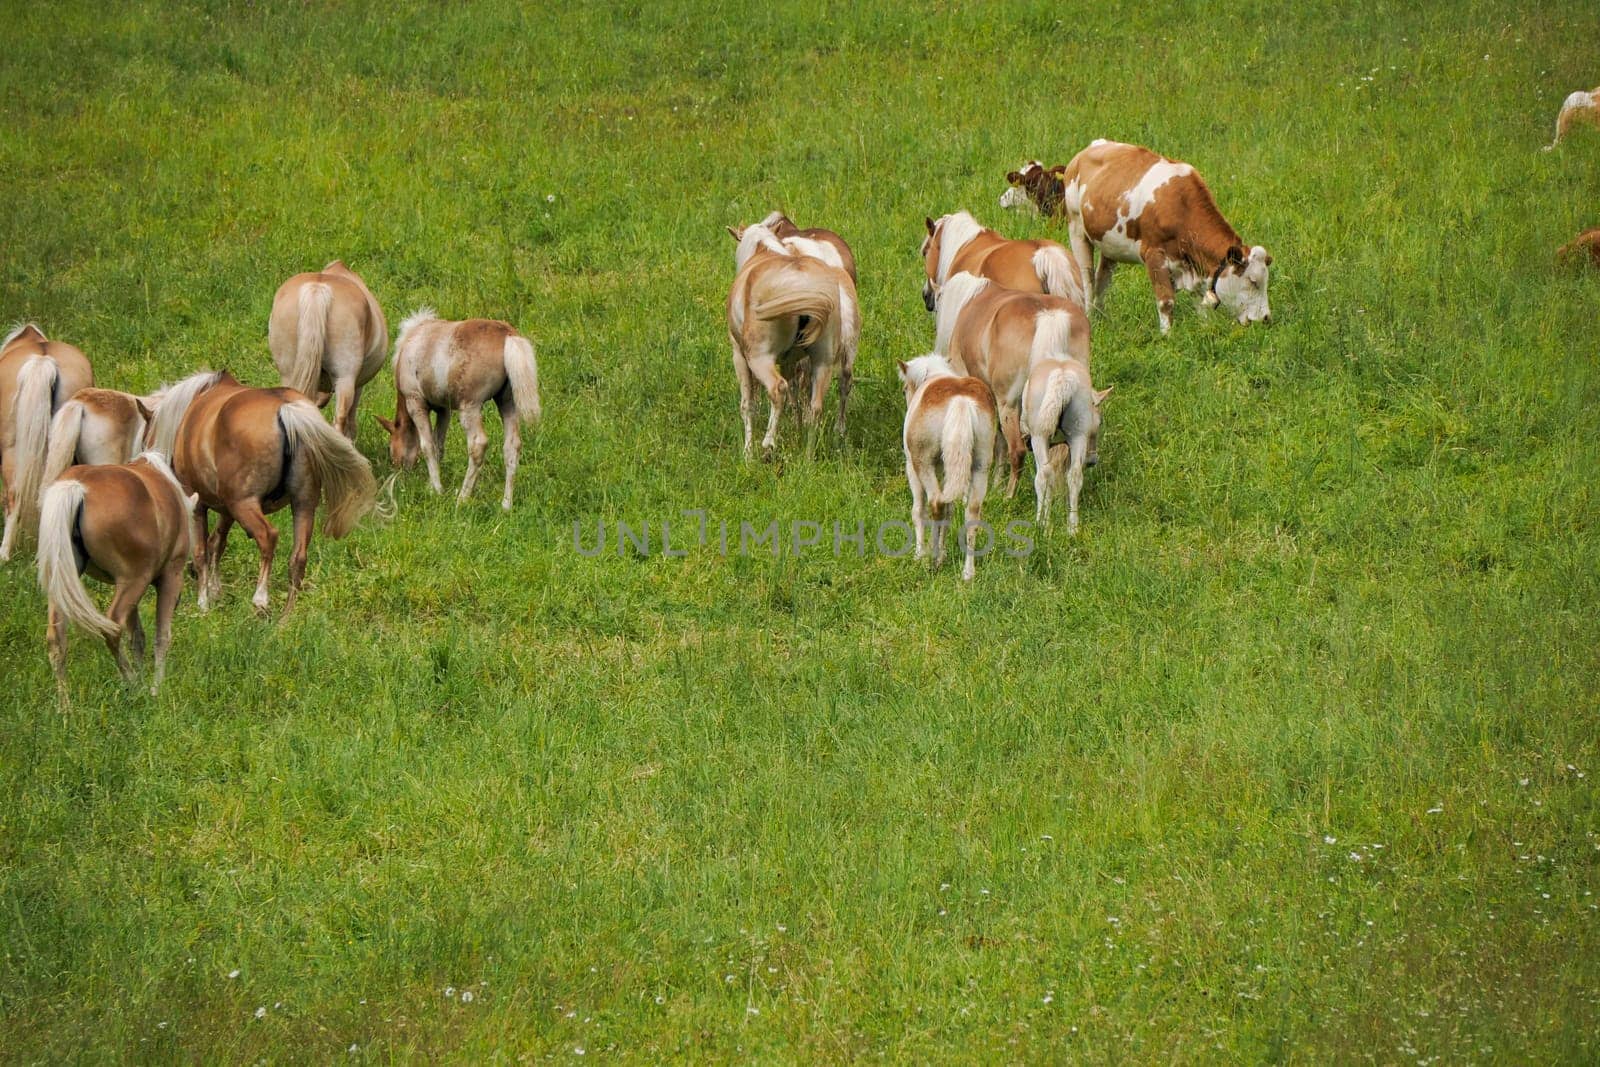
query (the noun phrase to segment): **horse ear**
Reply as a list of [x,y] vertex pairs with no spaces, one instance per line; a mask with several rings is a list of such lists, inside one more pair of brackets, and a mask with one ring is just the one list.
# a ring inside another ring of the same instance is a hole
[[151,408],[147,406],[143,398],[135,397],[134,402],[139,415],[144,419],[146,423],[149,423],[153,417]]
[[374,412],[374,417],[383,429],[392,437],[396,431],[395,423]]
[[742,227],[737,228],[729,226],[725,227],[730,236],[737,242],[741,240],[744,228]]
[[1102,390],[1094,391],[1094,402],[1096,407],[1100,406],[1114,389],[1114,385]]
[[192,493],[187,496],[188,505],[191,511],[199,506],[199,498],[197,493]]
[[908,364],[904,361],[897,361],[898,374],[901,380],[904,381],[908,371]]
[[930,236],[934,233],[936,228],[934,220],[925,216],[925,224],[927,231]]

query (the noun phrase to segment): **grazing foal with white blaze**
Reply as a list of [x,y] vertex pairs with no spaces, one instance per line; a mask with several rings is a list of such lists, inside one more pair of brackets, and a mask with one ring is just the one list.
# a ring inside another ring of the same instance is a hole
[[[463,503],[471,496],[487,451],[488,437],[482,422],[482,405],[493,399],[502,419],[505,482],[501,507],[510,511],[520,452],[522,424],[536,425],[541,417],[536,358],[531,342],[508,323],[492,319],[440,320],[431,308],[420,309],[402,323],[395,347],[394,368],[398,396],[394,421],[375,416],[389,435],[391,462],[410,470],[420,450],[426,459],[432,491],[443,493],[440,469],[451,410],[458,411],[467,437],[469,464],[457,500]],[[438,419],[430,426],[430,412]]]
[[810,385],[810,402],[800,410],[808,427],[820,421],[827,389],[836,368],[839,374],[839,403],[835,429],[843,437],[861,326],[855,285],[847,271],[778,238],[766,225],[756,224],[743,229],[736,252],[737,272],[727,300],[727,324],[735,371],[739,383],[744,455],[752,454],[754,387],[759,381],[769,398],[769,423],[762,441],[763,456],[770,457],[775,450],[779,419],[791,388],[789,380],[804,366]]
[[[965,498],[963,580],[971,580],[975,572],[975,541],[993,453],[995,406],[989,387],[980,379],[958,375],[945,357],[931,353],[897,365],[908,403],[903,432],[907,477],[912,497],[912,521],[915,533],[915,556],[919,559],[925,555],[925,532],[932,523],[935,564],[943,562],[946,507],[957,499]],[[943,465],[943,483],[938,479],[936,466]]]
[[36,324],[26,323],[14,327],[0,343],[0,477],[5,485],[4,532],[0,540],[0,561],[10,559],[21,530],[32,528],[46,461],[52,417],[72,395],[93,384],[93,372],[82,352],[72,345],[48,339]]
[[356,411],[363,386],[381,370],[388,347],[387,326],[380,306],[360,276],[336,259],[318,272],[297,274],[284,282],[275,295],[269,323],[269,346],[283,383],[323,407],[330,393],[335,399],[335,426],[351,441],[356,437]]
[[[1064,451],[1069,505],[1068,532],[1075,535],[1079,524],[1078,504],[1085,466],[1094,466],[1098,461],[1098,439],[1101,423],[1101,406],[1112,389],[1094,391],[1087,363],[1071,357],[1040,359],[1030,368],[1023,401],[1022,426],[1030,438],[1035,459],[1036,520],[1049,524],[1053,488],[1062,475],[1060,453]],[[1066,447],[1052,449],[1051,441],[1058,433],[1066,440]]]
[[[159,689],[171,636],[171,619],[182,588],[185,563],[191,547],[191,511],[197,499],[184,493],[165,458],[151,451],[126,464],[72,466],[42,492],[37,572],[48,606],[48,649],[62,704],[67,704],[66,651],[68,622],[103,637],[126,682],[134,682],[137,669],[124,657],[121,635],[129,635],[135,662],[142,661],[146,642],[137,606],[151,584],[157,584],[156,635],[151,693]],[[108,611],[101,613],[87,595],[81,576],[84,572],[115,587]]]
[[925,218],[926,235],[921,246],[926,276],[922,292],[926,309],[934,312],[938,291],[953,275],[963,272],[990,279],[1015,291],[1061,296],[1086,307],[1085,275],[1064,246],[1048,239],[1012,240],[980,225],[968,212],[961,211],[935,219]]
[[1089,277],[1094,252],[1099,254],[1098,268],[1094,270],[1094,299],[1097,304],[1110,284],[1115,263],[1143,263],[1156,296],[1162,334],[1170,330],[1174,290],[1203,291],[1205,307],[1222,306],[1241,324],[1271,320],[1267,286],[1272,258],[1261,245],[1246,249],[1236,231],[1222,215],[1205,183],[1191,165],[1169,159],[1141,146],[1097,140],[1074,157],[1064,171],[1064,201],[1073,253],[1084,275]]

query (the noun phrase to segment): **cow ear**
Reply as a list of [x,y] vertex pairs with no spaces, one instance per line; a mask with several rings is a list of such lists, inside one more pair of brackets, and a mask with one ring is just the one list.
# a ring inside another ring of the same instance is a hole
[[931,236],[935,231],[936,226],[934,220],[925,216],[925,224],[928,234]]
[[1064,164],[1059,164],[1050,168],[1050,173],[1059,179],[1064,179],[1065,174],[1068,166]]
[[1009,184],[1016,185],[1020,183],[1022,179],[1022,175],[1016,171],[1011,171],[1007,173],[1006,178]]
[[374,412],[374,418],[386,432],[392,437],[396,431],[395,423]]
[[1224,263],[1242,265],[1245,261],[1244,251],[1241,246],[1236,245],[1231,247],[1226,254]]

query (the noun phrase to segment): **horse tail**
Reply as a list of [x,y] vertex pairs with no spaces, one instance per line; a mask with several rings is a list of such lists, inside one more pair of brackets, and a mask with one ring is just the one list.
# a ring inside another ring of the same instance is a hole
[[989,286],[989,280],[966,272],[961,272],[948,279],[940,289],[937,303],[936,320],[936,337],[933,352],[949,357],[949,347],[960,313],[970,301]]
[[45,355],[34,355],[24,363],[18,375],[13,421],[17,459],[15,494],[23,521],[34,515],[47,457],[47,447],[56,389],[59,382],[59,368],[55,360]]
[[831,277],[801,273],[790,275],[789,283],[783,291],[759,301],[751,309],[751,313],[756,319],[767,320],[793,315],[808,318],[795,339],[795,346],[804,347],[814,344],[829,321],[838,316],[840,309],[837,281]]
[[74,541],[86,497],[85,485],[76,480],[64,480],[50,485],[42,494],[37,569],[39,583],[49,605],[66,619],[102,637],[112,637],[121,633],[121,626],[97,609],[85,590],[77,562]]
[[225,371],[202,371],[162,389],[158,394],[160,398],[153,409],[146,431],[146,447],[157,452],[170,462],[172,458],[178,430],[190,405],[199,394],[218,383]]
[[1064,421],[1069,405],[1073,401],[1079,384],[1077,376],[1064,368],[1058,367],[1050,371],[1035,416],[1029,420],[1030,431],[1048,439],[1059,429],[1070,438],[1071,432]]
[[1033,256],[1033,265],[1045,292],[1070,299],[1080,307],[1087,307],[1087,294],[1078,265],[1061,245],[1052,242],[1039,249]]
[[283,405],[278,411],[278,421],[291,457],[304,458],[318,482],[327,511],[322,530],[329,537],[340,538],[348,534],[361,519],[376,508],[377,487],[368,462],[349,440],[328,425],[310,400],[295,400]]
[[81,400],[71,398],[55,414],[50,426],[48,445],[40,485],[47,486],[52,483],[68,468],[74,464],[85,415],[85,406]]
[[934,498],[934,503],[941,506],[965,497],[970,489],[973,461],[973,451],[975,434],[974,425],[977,420],[976,404],[968,397],[957,397],[946,408],[941,439],[941,455],[944,466],[944,480]]
[[514,334],[508,336],[504,342],[503,360],[520,422],[537,425],[542,416],[539,392],[536,359],[532,344],[526,337]]
[[326,282],[310,282],[301,287],[298,294],[298,312],[296,336],[296,346],[290,366],[283,374],[283,384],[313,399],[322,371],[328,316],[332,301],[332,289]]
[[1066,358],[1074,355],[1073,316],[1064,309],[1055,308],[1040,312],[1035,319],[1034,335],[1030,346],[1029,359],[1030,366],[1044,358]]

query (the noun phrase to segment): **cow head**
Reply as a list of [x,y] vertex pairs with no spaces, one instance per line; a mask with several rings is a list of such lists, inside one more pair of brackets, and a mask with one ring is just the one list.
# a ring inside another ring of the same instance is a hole
[[1229,250],[1214,272],[1203,302],[1206,307],[1222,307],[1242,325],[1257,322],[1271,322],[1268,294],[1269,269],[1273,259],[1262,246],[1253,246],[1247,255],[1242,247],[1236,245]]
[[1038,160],[1030,160],[1019,169],[1007,174],[1008,188],[1002,195],[999,202],[1001,207],[1025,210],[1034,214],[1043,213],[1047,215],[1060,213],[1063,198],[1065,165],[1046,168]]

